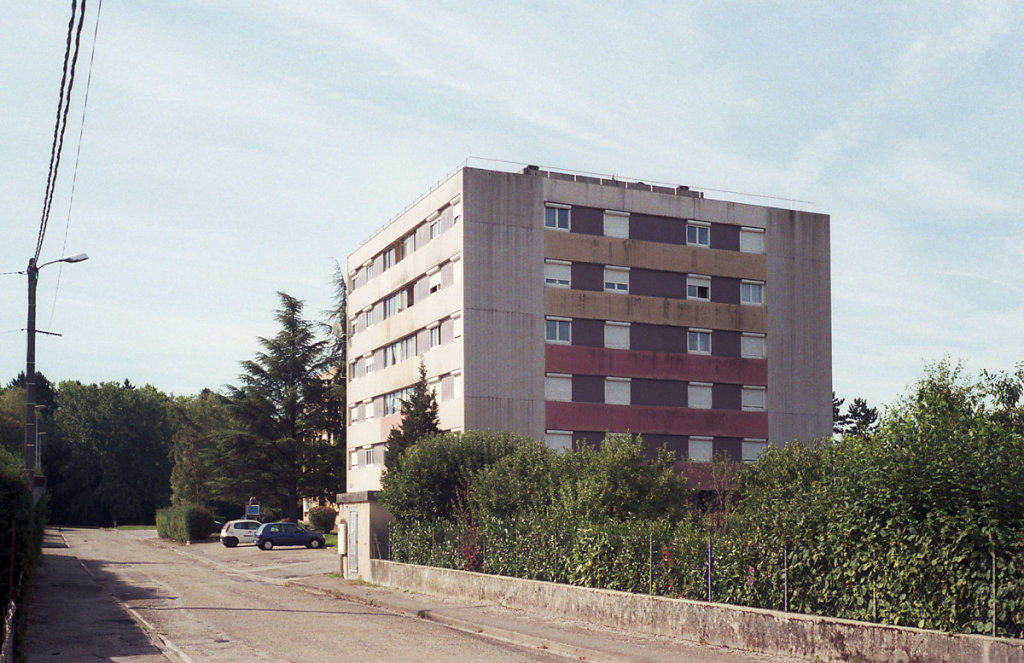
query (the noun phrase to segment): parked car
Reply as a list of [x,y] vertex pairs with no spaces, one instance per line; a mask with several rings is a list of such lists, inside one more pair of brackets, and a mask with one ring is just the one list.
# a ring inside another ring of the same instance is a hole
[[263,524],[256,532],[254,542],[261,550],[270,550],[275,546],[298,545],[304,545],[309,548],[321,548],[325,546],[325,537],[320,533],[307,530],[294,523],[288,522],[277,522]]
[[234,547],[240,543],[253,543],[255,534],[262,524],[257,520],[242,520],[235,520],[226,522],[223,526],[220,533],[220,540],[223,545],[227,547]]

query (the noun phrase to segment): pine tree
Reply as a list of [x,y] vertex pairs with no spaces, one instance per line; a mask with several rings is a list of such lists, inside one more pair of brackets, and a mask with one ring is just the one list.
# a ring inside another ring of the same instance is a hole
[[402,419],[401,424],[390,431],[387,441],[387,449],[385,460],[385,467],[395,467],[404,451],[423,438],[440,432],[437,400],[433,389],[428,386],[425,366],[421,360],[419,371],[419,377],[407,399],[402,399],[401,411]]
[[242,362],[241,387],[228,386],[228,396],[232,412],[242,426],[225,437],[225,450],[229,452],[235,476],[252,484],[252,492],[265,504],[283,507],[291,520],[299,519],[299,498],[318,492],[315,479],[321,473],[310,470],[319,465],[323,436],[332,434],[331,399],[331,387],[337,367],[336,344],[317,338],[317,323],[301,318],[303,302],[279,291],[281,303],[275,317],[282,327],[275,337],[258,339],[264,351],[257,353],[255,359]]
[[843,436],[848,436],[867,437],[873,434],[877,428],[877,421],[878,419],[877,408],[868,407],[866,400],[859,398],[855,398],[848,407],[847,412],[845,425],[843,431]]

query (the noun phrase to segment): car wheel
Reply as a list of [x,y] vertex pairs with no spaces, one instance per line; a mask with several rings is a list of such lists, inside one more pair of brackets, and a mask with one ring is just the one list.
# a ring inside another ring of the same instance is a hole
[[273,541],[267,540],[263,541],[260,545],[261,549],[266,550],[271,550],[273,547]]
[[308,542],[307,547],[314,549],[320,548],[322,544],[320,540],[318,539],[311,539],[309,543]]
[[227,537],[227,538],[222,539],[223,546],[231,548],[238,545],[238,539],[234,537]]

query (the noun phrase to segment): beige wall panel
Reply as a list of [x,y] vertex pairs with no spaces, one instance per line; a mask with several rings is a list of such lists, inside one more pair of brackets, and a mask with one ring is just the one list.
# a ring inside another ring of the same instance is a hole
[[635,322],[662,325],[703,327],[711,329],[732,330],[762,333],[767,330],[765,307],[745,306],[641,296],[550,288],[546,288],[544,294],[546,315]]
[[546,258],[687,273],[764,280],[766,272],[765,256],[761,255],[636,240],[628,240],[547,230],[545,234],[544,258]]
[[829,216],[785,210],[770,210],[770,220],[767,232],[767,289],[768,331],[769,435],[772,442],[780,444],[796,439],[806,442],[831,435],[832,426],[831,391],[831,322]]

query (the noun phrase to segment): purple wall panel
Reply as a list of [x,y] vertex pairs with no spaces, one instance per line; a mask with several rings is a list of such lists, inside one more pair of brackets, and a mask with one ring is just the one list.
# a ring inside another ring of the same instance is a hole
[[711,302],[730,304],[739,304],[740,300],[740,279],[728,277],[711,276]]
[[454,337],[454,322],[450,317],[441,322],[440,328],[441,344],[446,344],[452,341]]
[[641,323],[632,323],[630,332],[631,336],[630,344],[632,350],[686,353],[686,328],[664,325],[656,325]]
[[384,409],[384,399],[382,395],[373,399],[374,418],[380,419],[383,415]]
[[384,366],[384,352],[383,348],[374,351],[373,355],[374,359],[374,367],[375,371],[381,370]]
[[597,431],[575,431],[573,434],[573,449],[576,450],[585,447],[589,447],[598,448],[605,437],[605,433]]
[[430,347],[429,342],[429,329],[421,329],[416,333],[417,341],[417,353],[421,355],[427,351]]
[[454,263],[450,262],[444,263],[441,269],[441,286],[446,287],[452,285],[454,282]]
[[631,381],[632,387],[631,396],[633,405],[672,407],[685,407],[687,400],[687,383],[682,381],[663,380],[635,378]]
[[688,436],[676,435],[653,435],[642,435],[645,456],[649,459],[655,458],[658,451],[664,446],[670,452],[674,452],[678,460],[683,460],[687,458],[688,444]]
[[440,394],[438,396],[439,400],[444,401],[451,400],[454,396],[454,376],[449,374],[442,377],[441,382]]
[[[453,211],[451,206],[447,206],[441,213],[440,220],[440,225],[441,233],[449,229],[453,226]],[[738,241],[738,234],[737,236],[737,243]]]
[[741,410],[741,395],[742,385],[719,383],[712,384],[712,405],[713,409],[731,410]]
[[739,250],[739,227],[731,224],[712,224],[710,232],[710,247],[714,249],[737,251]]
[[685,244],[685,221],[681,219],[632,213],[630,217],[630,239],[676,244]]
[[418,302],[421,301],[427,297],[429,293],[429,277],[423,276],[416,280],[414,287],[414,302]]
[[595,208],[573,206],[570,215],[570,232],[593,235],[603,235],[603,218],[604,210]]
[[712,333],[712,353],[714,356],[733,357],[740,357],[740,343],[741,333],[737,331],[725,330],[714,330]]
[[572,379],[572,398],[573,402],[579,402],[604,403],[604,378],[601,376],[579,375],[574,375]]
[[742,462],[742,439],[733,437],[714,437],[712,447],[714,456],[721,454],[725,455],[731,460],[735,462]]
[[429,241],[429,228],[427,224],[422,224],[416,228],[416,246],[418,250],[426,245]]
[[682,273],[638,268],[630,270],[630,294],[680,299],[686,299],[686,275]]
[[596,320],[577,318],[572,321],[571,339],[574,346],[599,347],[604,347],[604,322],[600,320]]
[[603,265],[591,263],[575,262],[571,265],[571,289],[594,291],[603,291]]

